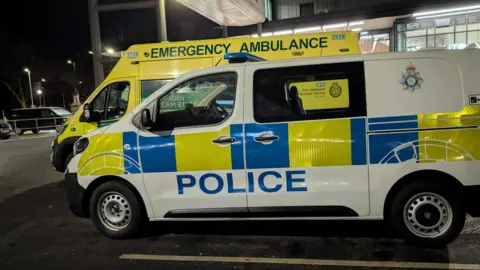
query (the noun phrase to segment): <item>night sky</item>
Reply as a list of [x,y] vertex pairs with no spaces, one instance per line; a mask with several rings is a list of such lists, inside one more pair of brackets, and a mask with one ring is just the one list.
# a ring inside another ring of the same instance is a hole
[[[0,51],[3,60],[0,65],[0,110],[5,109],[18,108],[19,104],[2,82],[6,82],[17,92],[21,85],[29,101],[28,80],[26,74],[21,71],[25,67],[29,67],[32,72],[32,82],[39,82],[41,77],[46,79],[47,83],[43,85],[47,91],[47,105],[56,106],[62,106],[62,100],[60,92],[64,92],[69,99],[76,82],[82,80],[85,96],[94,89],[91,55],[87,54],[91,47],[88,14],[88,0],[33,0],[25,1],[17,0],[15,1],[3,1],[0,18],[1,25],[0,32]],[[140,9],[142,10],[106,12],[100,13],[100,24],[103,47],[112,47],[117,50],[126,50],[131,44],[157,42],[155,9]],[[168,37],[170,41],[203,39],[221,37],[221,30],[217,29],[215,23],[179,4],[174,0],[166,0]],[[99,4],[130,2],[123,0],[100,0]],[[66,63],[67,59],[72,59],[76,62],[77,72],[73,72],[72,66]]]

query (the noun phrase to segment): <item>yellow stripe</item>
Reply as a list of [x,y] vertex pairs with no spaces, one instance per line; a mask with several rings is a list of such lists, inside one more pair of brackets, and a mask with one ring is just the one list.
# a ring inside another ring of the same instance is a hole
[[113,175],[124,174],[123,149],[123,138],[122,133],[110,133],[108,134],[102,134],[94,136],[90,138],[89,146],[85,152],[81,156],[79,163],[79,175]]
[[175,145],[176,157],[177,171],[196,171],[219,170],[232,170],[231,151],[230,145],[223,146],[213,143],[213,141],[221,136],[225,136],[230,137],[230,128],[229,126],[217,132],[210,132],[179,135],[175,135]]
[[[428,114],[420,114],[418,117],[419,124],[419,128],[428,128],[451,127],[455,127],[475,125],[480,125],[480,106],[465,106],[461,111],[455,112],[446,113]],[[473,118],[477,116],[479,118]]]
[[351,156],[351,144],[350,119],[341,119],[341,120],[305,122],[289,123],[288,131],[289,141],[290,167],[305,167],[328,166],[333,166],[352,165]]

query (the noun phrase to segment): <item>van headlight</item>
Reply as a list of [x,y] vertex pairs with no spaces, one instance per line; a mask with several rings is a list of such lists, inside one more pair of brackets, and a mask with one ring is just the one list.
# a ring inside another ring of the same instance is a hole
[[85,151],[87,148],[89,144],[89,142],[88,138],[82,138],[78,140],[77,140],[74,145],[73,154],[76,155],[81,153]]

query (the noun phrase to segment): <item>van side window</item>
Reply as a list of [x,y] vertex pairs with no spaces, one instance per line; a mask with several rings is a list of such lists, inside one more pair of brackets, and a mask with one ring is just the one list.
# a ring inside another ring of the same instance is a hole
[[208,75],[189,80],[176,87],[158,100],[156,123],[153,130],[171,130],[175,128],[182,127],[200,126],[217,124],[230,117],[233,112],[235,98],[237,77],[237,73],[222,73],[220,74]]
[[322,119],[366,116],[366,105],[365,88],[364,67],[363,62],[315,65],[259,70],[254,73],[254,116],[256,121],[260,123]]
[[114,83],[110,85],[109,97],[108,100],[107,113],[106,120],[110,120],[117,119],[121,117],[125,114],[127,110],[130,91],[130,84],[127,82],[117,82],[119,83]]

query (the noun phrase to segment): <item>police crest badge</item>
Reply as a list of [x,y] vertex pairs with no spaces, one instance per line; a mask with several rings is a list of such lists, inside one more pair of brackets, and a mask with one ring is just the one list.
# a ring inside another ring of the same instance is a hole
[[410,63],[411,64],[406,67],[406,73],[402,73],[402,78],[400,82],[403,86],[404,91],[405,90],[410,90],[413,92],[417,89],[421,89],[422,84],[424,81],[419,72],[416,71],[416,66],[415,66]]

